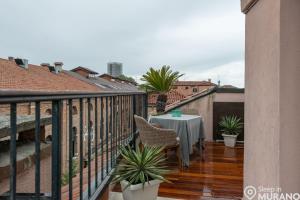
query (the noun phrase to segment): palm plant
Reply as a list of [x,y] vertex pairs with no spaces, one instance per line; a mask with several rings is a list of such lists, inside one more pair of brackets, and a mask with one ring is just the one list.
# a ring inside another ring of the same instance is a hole
[[160,113],[165,111],[165,109],[167,101],[167,94],[171,89],[173,84],[183,75],[176,71],[174,73],[170,68],[170,66],[164,66],[160,69],[158,69],[150,68],[148,72],[142,76],[141,80],[145,82],[146,83],[142,84],[142,88],[146,90],[148,92],[158,92],[159,94],[157,98],[156,105],[156,109],[157,113]]
[[221,126],[221,131],[223,134],[230,135],[239,135],[243,126],[243,123],[241,122],[241,118],[237,118],[239,117],[232,115],[234,116],[226,116],[221,118],[223,119],[219,122],[220,128]]
[[125,181],[129,182],[125,189],[133,184],[138,184],[142,183],[143,187],[148,182],[152,180],[159,180],[169,182],[162,176],[168,172],[165,168],[164,163],[165,159],[162,153],[163,149],[162,147],[151,147],[145,146],[141,152],[138,147],[136,152],[129,147],[121,147],[120,150],[123,159],[120,164],[116,170],[114,174],[114,182],[118,182]]

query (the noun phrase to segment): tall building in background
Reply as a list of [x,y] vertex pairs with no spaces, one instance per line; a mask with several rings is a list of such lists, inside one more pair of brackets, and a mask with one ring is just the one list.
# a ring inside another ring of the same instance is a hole
[[107,64],[107,73],[112,76],[115,77],[117,77],[123,74],[123,68],[122,63],[116,62],[111,62]]

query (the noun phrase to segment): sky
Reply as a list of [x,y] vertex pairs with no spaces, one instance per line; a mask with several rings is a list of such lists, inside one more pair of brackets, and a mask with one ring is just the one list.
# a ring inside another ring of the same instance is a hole
[[51,63],[58,61],[64,62],[64,69],[70,69],[80,66],[87,67],[101,73],[105,73],[107,69],[107,62],[123,62],[123,73],[138,79],[151,67],[158,68],[164,65],[169,65],[174,70],[185,74],[180,80],[206,80],[210,78],[216,83],[219,79],[222,85],[227,84],[244,87],[244,16],[240,10],[240,0],[122,0],[28,0],[24,1],[16,0],[5,0],[0,2],[0,58],[6,58],[10,56],[25,58],[32,64]]

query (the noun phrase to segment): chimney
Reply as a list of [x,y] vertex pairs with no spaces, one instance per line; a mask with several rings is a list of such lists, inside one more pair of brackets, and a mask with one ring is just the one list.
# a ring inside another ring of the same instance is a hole
[[62,71],[63,62],[54,62],[55,73],[58,73]]
[[218,87],[220,87],[221,83],[219,79],[218,83]]
[[9,61],[14,61],[14,57],[10,56],[8,58]]
[[211,79],[209,77],[208,82],[210,82],[211,84]]
[[16,64],[21,67],[25,69],[28,69],[28,60],[26,59],[25,59],[18,58],[14,59]]

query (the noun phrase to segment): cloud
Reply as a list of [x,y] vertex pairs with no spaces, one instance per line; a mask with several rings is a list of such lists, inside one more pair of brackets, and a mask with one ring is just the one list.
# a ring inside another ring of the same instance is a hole
[[200,72],[190,71],[186,71],[185,75],[183,76],[181,80],[206,80],[210,78],[212,82],[216,83],[220,80],[221,85],[234,85],[234,86],[243,88],[244,86],[244,80],[245,72],[244,61],[237,61],[235,62],[229,63],[204,70]]
[[[153,0],[149,1],[131,0],[122,1],[118,0],[103,1],[95,0],[84,1],[80,0],[45,0],[41,1],[31,0],[22,1],[18,0],[1,1],[0,12],[0,24],[1,28],[0,47],[0,57],[15,56],[28,58],[31,63],[38,64],[44,62],[64,61],[66,70],[80,65],[88,67],[101,73],[105,72],[107,62],[114,61],[123,62],[124,71],[127,75],[138,76],[146,72],[149,67],[158,67],[164,65],[171,65],[173,69],[187,74],[191,71],[200,74],[217,66],[223,66],[243,59],[244,49],[244,16],[240,11],[240,0],[214,0],[207,1],[199,0],[189,0],[188,2],[180,0]],[[231,83],[236,82],[232,76]]]
[[[219,80],[221,85],[232,85],[237,87],[244,88],[245,82],[244,84],[245,69],[244,65],[244,61],[234,61],[236,62],[229,63],[222,65],[209,68],[205,70],[199,70],[201,71],[194,70],[190,70],[180,71],[180,73],[184,73],[184,74],[180,79],[180,80],[185,81],[191,81],[189,80],[199,81],[211,79],[212,82],[217,84]],[[136,75],[138,76],[133,76],[135,80],[139,83],[143,83],[140,80],[142,76],[140,75]],[[198,68],[195,65],[194,69]]]

